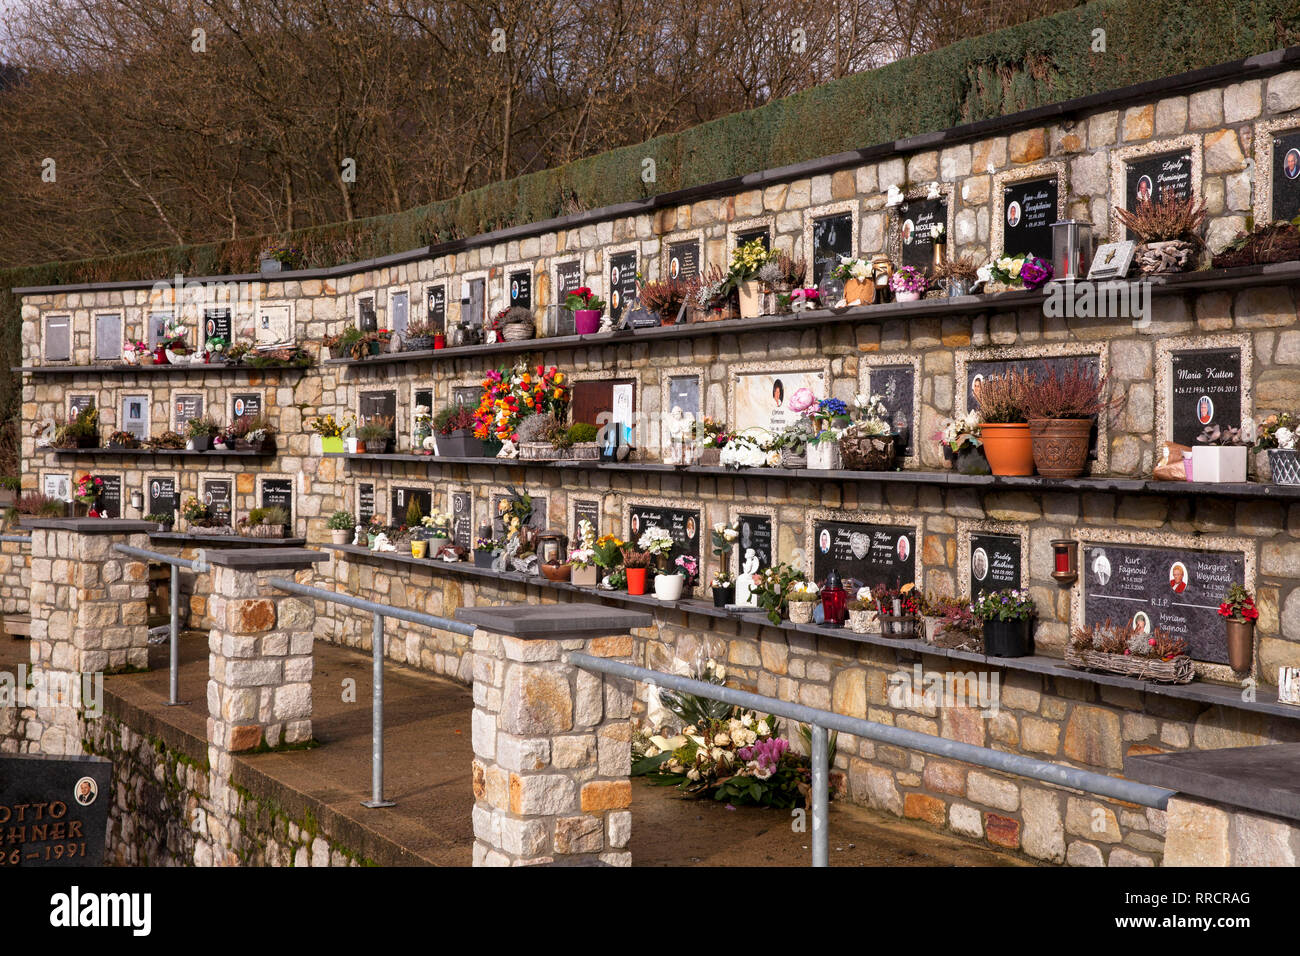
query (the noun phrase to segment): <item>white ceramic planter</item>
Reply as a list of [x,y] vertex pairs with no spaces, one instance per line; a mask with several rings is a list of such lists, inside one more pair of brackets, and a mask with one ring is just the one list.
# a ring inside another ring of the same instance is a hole
[[826,441],[815,444],[810,444],[807,449],[808,468],[815,470],[837,470],[842,468],[842,456],[839,443],[835,441]]
[[679,574],[656,574],[654,580],[654,587],[655,597],[662,601],[675,601],[680,599],[683,593],[684,577]]
[[1192,448],[1192,480],[1196,482],[1223,483],[1244,483],[1246,479],[1248,449],[1244,446],[1197,446]]
[[737,288],[739,300],[739,307],[741,318],[758,318],[761,312],[761,287],[758,280],[748,280],[738,284]]

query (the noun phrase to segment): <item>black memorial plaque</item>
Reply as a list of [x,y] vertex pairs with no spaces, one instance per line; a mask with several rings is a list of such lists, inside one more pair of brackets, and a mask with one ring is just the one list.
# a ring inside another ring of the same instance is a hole
[[635,251],[612,256],[610,260],[609,273],[609,287],[610,291],[609,314],[615,322],[621,317],[624,306],[635,299],[637,294],[637,280],[636,269],[637,257]]
[[99,475],[103,483],[97,509],[101,516],[108,518],[123,518],[122,505],[123,480],[121,476],[105,475]]
[[942,199],[916,199],[904,202],[899,208],[898,214],[901,266],[911,266],[928,275],[933,265],[933,229],[935,225],[947,227],[947,201]]
[[669,258],[668,277],[672,279],[692,279],[699,275],[699,242],[694,240],[669,244]]
[[367,525],[375,513],[376,492],[374,483],[359,483],[357,487],[357,521],[363,526]]
[[573,312],[564,307],[566,296],[582,287],[582,266],[580,261],[577,260],[556,265],[556,274],[558,313],[558,324],[556,335],[571,335],[576,334]]
[[1230,584],[1244,580],[1244,557],[1241,553],[1133,546],[1088,544],[1083,548],[1084,600],[1084,625],[1109,621],[1116,625],[1139,627],[1149,634],[1157,627],[1168,632],[1172,638],[1188,641],[1188,653],[1196,660],[1223,663],[1228,661],[1224,626],[1217,610]]
[[454,403],[474,409],[481,403],[483,392],[482,386],[453,386],[452,393],[452,399]]
[[73,395],[69,397],[68,404],[70,421],[74,419],[85,410],[95,407],[96,404],[94,395]]
[[204,339],[201,345],[205,346],[209,340],[216,338],[222,339],[228,344],[233,342],[233,327],[230,308],[224,309],[207,309],[204,313]]
[[899,433],[901,440],[900,456],[909,457],[915,454],[915,434],[914,407],[916,369],[910,364],[903,365],[873,366],[868,371],[868,386],[871,394],[879,395],[887,413],[887,420]]
[[892,588],[915,582],[915,528],[834,521],[817,521],[813,528],[814,563],[814,580],[821,584],[832,568],[837,570],[843,581],[852,580],[869,587],[882,585]]
[[204,399],[202,395],[194,394],[187,395],[177,395],[174,402],[174,415],[175,427],[177,431],[184,433],[186,424],[191,420],[202,416],[204,412]]
[[1216,424],[1224,428],[1241,426],[1242,400],[1242,362],[1240,348],[1197,350],[1176,352],[1171,355],[1171,439],[1182,444],[1193,445],[1206,426]]
[[595,537],[600,538],[600,502],[593,500],[577,499],[573,505],[573,546],[577,547],[581,540],[579,528],[580,522],[584,519],[590,522]]
[[432,514],[432,490],[397,486],[390,489],[391,522],[395,525],[405,525],[407,512],[411,501],[415,500],[419,506],[423,517]]
[[[979,383],[989,376],[1005,374],[1009,371],[1027,372],[1037,377],[1046,378],[1053,369],[1058,378],[1067,374],[1076,363],[1095,374],[1099,372],[1099,359],[1097,355],[1080,355],[1076,356],[1044,357],[1028,359],[972,361],[967,364],[966,379],[967,410],[978,410],[978,403],[974,395]],[[1089,459],[1096,459],[1098,430],[1094,422],[1090,438]]]
[[1018,535],[972,533],[970,537],[970,574],[968,595],[973,601],[982,592],[992,592],[1009,589],[1020,589],[1022,580],[1022,542]]
[[293,495],[291,479],[267,479],[263,481],[261,504],[262,508],[280,507],[285,509],[290,516],[289,525],[290,530],[293,525]]
[[813,285],[819,285],[823,278],[838,266],[842,257],[853,256],[853,213],[843,213],[813,220],[812,229],[813,263]]
[[747,551],[753,549],[761,570],[773,565],[774,557],[773,529],[771,517],[766,515],[738,514],[737,519],[738,536],[734,548],[738,569],[744,566]]
[[427,287],[426,291],[427,311],[427,322],[435,332],[446,332],[446,287],[444,283]]
[[1272,191],[1271,219],[1289,221],[1300,215],[1300,130],[1275,137],[1273,145]]
[[669,390],[669,400],[668,405],[670,414],[673,408],[679,408],[684,416],[698,420],[702,418],[700,395],[700,378],[696,375],[672,376],[668,380]]
[[700,547],[700,511],[693,509],[680,509],[652,506],[634,505],[629,508],[629,532],[628,539],[631,547],[638,547],[639,540],[649,527],[657,526],[669,532],[673,539],[674,545],[670,555],[671,560],[686,554],[693,556],[699,562],[701,556]]
[[150,514],[171,514],[178,509],[179,505],[175,479],[171,477],[151,476],[146,479],[146,516]]
[[[77,755],[62,756],[0,754],[0,824],[5,835],[0,867],[66,866],[97,867],[104,864],[109,808],[112,801],[112,762],[102,757]],[[92,694],[83,681],[76,685],[76,693],[89,705]]]
[[203,479],[201,493],[204,504],[208,507],[210,519],[222,526],[232,526],[233,491],[233,482],[229,479]]
[[375,305],[373,297],[364,297],[358,302],[359,314],[359,327],[362,332],[372,332],[378,330],[378,323]]
[[451,496],[452,506],[452,540],[454,544],[468,550],[473,549],[474,541],[473,513],[472,498],[470,492],[453,492]]
[[262,399],[260,393],[234,393],[232,397],[232,418],[238,418],[246,416],[251,420],[261,415],[262,411]]
[[[1185,200],[1193,194],[1191,151],[1175,151],[1127,163],[1125,194],[1125,207],[1134,211],[1140,201],[1158,202],[1167,190],[1174,199]],[[1131,232],[1126,230],[1126,239],[1136,238]]]
[[1027,253],[1052,261],[1052,243],[1051,224],[1057,220],[1058,202],[1058,182],[1055,176],[1005,185],[1004,192],[1003,214],[1005,224],[1003,249],[1010,255]]
[[746,230],[736,233],[735,240],[735,245],[738,247],[745,245],[755,240],[760,240],[764,249],[771,249],[771,241],[769,227],[764,227]]
[[[529,527],[538,530],[546,530],[548,521],[548,509],[547,498],[540,496],[531,496],[532,510],[531,517],[527,523]],[[501,511],[501,504],[512,499],[506,495],[498,494],[491,497],[492,520],[493,534],[499,540],[504,538],[506,534],[504,518]]]
[[531,308],[532,304],[531,295],[531,272],[524,270],[509,274],[509,283],[510,307]]

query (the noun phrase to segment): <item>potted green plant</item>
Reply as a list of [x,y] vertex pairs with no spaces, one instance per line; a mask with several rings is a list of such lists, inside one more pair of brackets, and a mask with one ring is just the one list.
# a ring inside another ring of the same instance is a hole
[[190,495],[185,501],[182,507],[181,514],[186,523],[187,530],[193,532],[197,529],[208,527],[211,519],[208,506],[194,495]]
[[465,458],[483,458],[483,442],[474,435],[477,424],[474,409],[459,403],[453,403],[442,407],[433,420],[433,428],[437,436],[436,440],[437,452],[440,457]]
[[934,435],[933,439],[941,443],[946,466],[964,475],[990,475],[990,469],[982,448],[980,433],[981,424],[979,412],[971,409],[964,416],[945,421],[941,430]]
[[775,257],[774,251],[769,249],[763,238],[757,238],[737,246],[732,252],[729,274],[729,278],[738,295],[740,318],[757,318],[761,312],[761,284],[759,276],[760,270]]
[[589,287],[584,286],[570,292],[566,295],[564,307],[572,312],[574,316],[575,332],[578,336],[598,333],[605,304]]
[[186,423],[187,449],[194,451],[208,451],[212,445],[212,438],[218,432],[219,427],[211,417],[205,415],[192,418]]
[[788,612],[791,623],[798,624],[809,624],[813,622],[815,604],[820,598],[820,591],[814,583],[801,581],[793,584],[787,593]]
[[1027,590],[1019,589],[1005,589],[996,591],[982,592],[972,604],[974,615],[983,623],[984,655],[998,657],[1016,657],[1027,656],[1033,652],[1033,640],[1031,630],[1032,620],[1036,613],[1036,607]]
[[805,576],[803,572],[784,562],[779,562],[758,572],[757,579],[752,595],[757,601],[758,607],[766,611],[768,620],[773,624],[779,624],[787,614],[788,596],[793,585],[804,580]]
[[240,520],[241,525],[246,526],[248,536],[259,537],[284,538],[289,520],[289,515],[286,509],[278,506],[253,508],[246,517]]
[[1024,404],[1032,442],[1032,453],[1038,474],[1045,477],[1066,479],[1081,476],[1086,468],[1092,429],[1097,417],[1105,407],[1106,377],[1076,360],[1063,374],[1058,375],[1055,368],[1049,368],[1047,377],[1037,377],[1026,386]]
[[491,569],[496,555],[500,548],[492,538],[484,536],[476,539],[474,550],[474,561],[475,567],[483,569]]
[[402,351],[417,351],[432,350],[434,346],[434,336],[437,331],[436,327],[426,322],[413,322],[408,325],[402,337]]
[[321,454],[343,453],[344,449],[342,434],[345,426],[339,424],[331,414],[312,419],[309,423],[309,429],[321,438]]
[[569,426],[567,430],[567,457],[577,460],[597,461],[600,456],[600,447],[597,440],[599,432],[596,426],[585,422],[578,422]]
[[1034,472],[1033,443],[1026,412],[1026,393],[1034,379],[1027,371],[1012,369],[1004,373],[987,376],[973,389],[980,416],[980,437],[992,474],[1006,476],[1031,476]]
[[1239,583],[1232,582],[1219,608],[1219,613],[1225,620],[1229,665],[1238,673],[1250,671],[1253,659],[1254,645],[1254,628],[1259,615],[1253,596]]
[[154,522],[158,525],[158,532],[170,532],[175,522],[175,515],[171,512],[159,512],[146,515],[145,521]]
[[650,312],[659,316],[661,326],[675,324],[682,306],[687,300],[691,291],[691,285],[683,280],[671,278],[644,283],[641,289],[640,296],[640,304]]
[[138,448],[140,444],[139,439],[132,433],[119,430],[111,433],[108,439],[108,447],[118,449],[131,449]]
[[392,416],[375,415],[361,420],[356,429],[358,453],[382,454],[387,452],[388,444],[392,440],[394,421]]
[[1300,485],[1300,416],[1285,412],[1271,415],[1260,422],[1257,429],[1256,460],[1256,471],[1260,480],[1286,485]]
[[356,359],[361,357],[360,347],[364,340],[364,334],[354,325],[348,325],[339,334],[332,336],[325,336],[323,343],[329,350],[332,358],[337,359],[351,358]]
[[99,447],[98,422],[98,408],[91,406],[80,410],[71,420],[57,426],[52,444],[57,448],[75,449],[94,448]]
[[327,522],[327,527],[331,531],[332,543],[336,545],[345,545],[351,542],[356,524],[355,517],[348,511],[338,510],[331,515]]

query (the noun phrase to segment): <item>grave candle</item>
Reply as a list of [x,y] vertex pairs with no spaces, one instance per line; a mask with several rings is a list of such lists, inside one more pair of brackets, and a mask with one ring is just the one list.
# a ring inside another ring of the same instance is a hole
[[847,617],[847,593],[843,587],[838,572],[833,569],[828,574],[821,592],[821,597],[823,608],[824,625],[831,627],[842,627]]

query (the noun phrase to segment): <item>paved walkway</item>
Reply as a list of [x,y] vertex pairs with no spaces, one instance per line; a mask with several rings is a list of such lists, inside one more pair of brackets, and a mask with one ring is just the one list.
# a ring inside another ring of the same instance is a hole
[[[317,642],[313,689],[315,749],[240,756],[235,775],[238,783],[298,816],[308,811],[351,847],[382,865],[469,866],[472,846],[470,768],[472,757],[470,734],[471,693],[458,684],[388,661],[385,673],[385,796],[398,805],[370,811],[359,804],[370,796],[370,656],[348,649]],[[634,782],[632,856],[636,866],[807,866],[810,860],[809,834],[792,831],[789,812],[751,808],[728,809],[714,801],[684,799],[672,789],[652,786],[640,780]],[[942,866],[1025,865],[1022,859],[859,807],[835,801],[830,816],[832,866]],[[108,709],[176,746],[205,755],[207,648],[205,636],[187,633],[181,641],[180,696],[188,705],[168,708],[167,645],[150,647],[150,673],[109,677],[104,683]],[[27,659],[27,642],[3,638],[0,663],[6,670]],[[355,702],[344,701],[344,680],[355,680]]]

